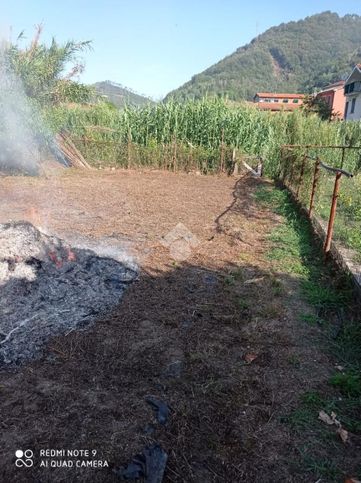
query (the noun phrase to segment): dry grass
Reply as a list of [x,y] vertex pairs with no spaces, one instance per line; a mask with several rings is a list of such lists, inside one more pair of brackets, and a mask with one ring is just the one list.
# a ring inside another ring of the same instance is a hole
[[[159,172],[117,172],[71,173],[49,179],[7,178],[0,179],[0,190],[7,197],[0,213],[0,220],[36,217],[59,234],[83,235],[102,239],[110,237],[120,240],[137,259],[141,267],[140,278],[127,292],[118,308],[90,329],[51,340],[45,358],[13,371],[0,372],[0,405],[2,417],[0,464],[2,481],[103,482],[117,481],[111,472],[93,470],[33,469],[26,472],[15,469],[13,453],[16,448],[95,448],[101,457],[116,465],[124,464],[149,441],[158,441],[169,454],[165,482],[237,482],[264,481],[307,482],[314,477],[299,464],[298,441],[288,426],[280,421],[280,417],[296,405],[300,394],[310,388],[324,385],[330,373],[330,361],[317,349],[318,328],[299,324],[298,315],[308,309],[296,297],[298,281],[288,274],[275,274],[265,256],[267,236],[279,217],[256,204],[253,193],[260,181],[247,178],[207,177]],[[175,262],[160,239],[179,222],[183,223],[201,241],[185,262]],[[150,393],[168,402],[173,414],[165,427],[156,426],[152,411],[143,399]],[[148,422],[154,423],[155,431],[150,437],[143,431]],[[175,375],[169,368],[175,361],[180,371]],[[28,212],[31,203],[37,210]]]

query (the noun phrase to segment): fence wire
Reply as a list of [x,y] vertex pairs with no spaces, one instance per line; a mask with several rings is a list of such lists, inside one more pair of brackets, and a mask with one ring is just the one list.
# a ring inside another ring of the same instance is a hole
[[115,166],[123,168],[130,168],[149,167],[176,171],[180,170],[187,171],[197,170],[205,174],[215,173],[224,171],[230,173],[234,168],[234,150],[229,146],[222,144],[217,148],[209,148],[201,146],[195,146],[190,143],[178,141],[176,138],[172,143],[166,144],[149,143],[145,146],[135,143],[130,140],[126,141],[96,140],[83,137],[73,137],[72,141],[89,163],[96,167],[111,166]]
[[294,195],[303,207],[309,211],[312,197],[312,188],[315,184],[312,212],[326,228],[329,221],[335,184],[335,173],[324,168],[321,164],[315,178],[315,165],[317,159],[333,168],[345,170],[352,173],[354,177],[341,176],[337,198],[337,209],[333,229],[333,239],[339,242],[345,247],[355,250],[354,261],[361,262],[361,166],[360,159],[361,147],[331,147],[283,146],[282,151],[281,169],[280,177],[285,185]]

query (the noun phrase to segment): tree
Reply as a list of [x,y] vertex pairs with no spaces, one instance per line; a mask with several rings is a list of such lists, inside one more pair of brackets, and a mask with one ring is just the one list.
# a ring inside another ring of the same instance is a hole
[[[67,101],[74,102],[87,102],[93,95],[92,88],[73,81],[85,68],[79,57],[80,53],[91,48],[91,41],[79,42],[69,41],[64,44],[60,44],[53,38],[50,46],[40,43],[40,39],[43,27],[38,25],[34,36],[29,45],[24,48],[20,47],[20,41],[24,38],[23,33],[19,35],[15,44],[6,44],[4,53],[7,67],[22,81],[25,92],[29,97],[37,99],[41,104],[54,103]],[[70,64],[70,70],[66,70]]]
[[323,99],[317,97],[313,95],[309,95],[305,97],[303,103],[302,108],[305,113],[308,114],[316,113],[322,120],[330,120],[334,117],[334,113],[332,111],[332,107]]

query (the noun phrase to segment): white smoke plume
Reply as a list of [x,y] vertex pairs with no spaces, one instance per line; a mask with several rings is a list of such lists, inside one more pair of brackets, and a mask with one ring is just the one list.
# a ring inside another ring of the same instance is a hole
[[38,115],[34,106],[32,106],[22,87],[21,82],[8,70],[6,62],[5,48],[4,43],[0,46],[0,170],[14,172],[18,171],[30,174],[36,174],[38,170],[40,158],[40,134],[35,131],[34,127],[38,121]]

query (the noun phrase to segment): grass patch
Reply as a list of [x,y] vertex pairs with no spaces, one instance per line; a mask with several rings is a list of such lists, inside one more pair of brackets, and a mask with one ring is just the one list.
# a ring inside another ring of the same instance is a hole
[[301,316],[299,317],[301,321],[305,322],[310,325],[323,325],[327,322],[321,318],[314,314],[304,313],[299,315]]
[[326,478],[328,479],[324,481],[341,481],[342,472],[337,466],[333,460],[325,458],[323,459],[317,459],[305,453],[304,459],[304,463],[307,471],[314,473],[318,478],[322,479]]
[[267,186],[260,186],[256,192],[256,199],[275,213],[282,216],[285,220],[285,223],[278,225],[271,233],[268,238],[270,244],[270,248],[267,255],[268,259],[274,262],[275,268],[283,272],[297,275],[303,278],[308,278],[311,272],[315,274],[319,272],[319,261],[317,255],[318,250],[313,247],[312,242],[312,236],[308,221],[298,214],[287,191]]
[[242,310],[249,310],[250,308],[250,303],[247,301],[243,299],[238,299],[237,303],[238,307]]
[[330,384],[338,388],[343,395],[347,397],[361,397],[361,377],[359,373],[353,372],[346,372],[344,373],[338,373],[331,377]]
[[336,289],[331,286],[326,286],[321,284],[313,277],[311,273],[309,278],[301,282],[301,288],[305,297],[309,304],[313,305],[316,309],[336,309],[346,305],[349,299],[348,291],[340,291]]
[[[309,221],[298,212],[287,191],[269,186],[262,186],[257,189],[256,199],[281,217],[282,221],[271,233],[268,238],[270,244],[267,256],[272,263],[274,270],[291,275],[299,280],[300,293],[313,309],[298,316],[301,322],[321,326],[324,336],[321,350],[326,350],[340,367],[329,379],[322,391],[308,391],[302,395],[296,408],[282,419],[298,436],[301,442],[299,448],[303,468],[326,481],[337,481],[351,469],[343,467],[342,457],[337,457],[342,450],[342,443],[334,428],[326,425],[318,419],[319,411],[335,412],[339,421],[349,433],[361,435],[361,422],[359,416],[361,409],[361,328],[357,311],[352,308],[351,286],[349,280],[338,273],[334,273],[332,267],[324,264],[320,249],[314,241]],[[289,364],[298,364],[296,360],[290,359]]]
[[338,361],[346,367],[353,368],[356,370],[361,371],[361,326],[360,321],[356,318],[355,320],[351,320],[344,324],[336,339],[329,340],[329,345],[330,351]]
[[266,257],[274,263],[274,268],[282,272],[298,276],[301,280],[301,289],[306,300],[318,310],[336,308],[347,305],[350,299],[350,285],[348,281],[343,280],[343,289],[330,283],[330,273],[324,266],[319,247],[314,241],[310,223],[304,216],[300,215],[295,206],[288,191],[270,186],[260,186],[256,192],[255,198],[261,203],[283,218],[284,222],[276,227],[269,236],[270,247]]
[[340,481],[341,475],[350,470],[349,468],[344,468],[342,458],[338,459],[337,455],[342,453],[342,444],[335,430],[335,427],[326,425],[318,418],[319,411],[323,410],[330,415],[332,411],[337,414],[337,418],[348,431],[353,434],[359,434],[361,430],[361,423],[358,417],[360,405],[359,401],[353,398],[341,398],[336,395],[330,396],[317,391],[307,391],[300,397],[300,401],[298,407],[288,415],[282,419],[305,442],[298,448],[301,456],[300,464],[309,471],[319,478],[327,478],[327,481]]

